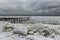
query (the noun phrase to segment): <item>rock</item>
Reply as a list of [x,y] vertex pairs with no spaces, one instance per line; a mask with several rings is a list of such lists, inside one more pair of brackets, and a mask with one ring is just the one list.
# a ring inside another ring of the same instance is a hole
[[3,32],[9,32],[14,30],[14,25],[10,24],[11,23],[6,23],[4,27],[3,28]]
[[34,31],[28,31],[28,33],[26,34],[30,35],[34,35]]
[[0,21],[0,32],[4,32],[3,31],[5,32],[9,32],[14,30],[14,29],[13,25],[9,22],[5,22],[1,21],[3,22]]
[[14,24],[14,26],[15,28],[13,33],[15,34],[26,35],[27,35],[28,29],[22,24]]
[[12,27],[3,27],[3,32],[9,32],[14,30],[14,28]]

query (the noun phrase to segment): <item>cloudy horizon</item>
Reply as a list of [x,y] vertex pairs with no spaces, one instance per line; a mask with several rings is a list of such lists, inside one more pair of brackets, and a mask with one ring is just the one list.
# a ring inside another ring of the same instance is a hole
[[60,16],[60,0],[0,0],[0,15],[20,15],[20,16],[24,15],[25,16],[26,15],[31,16],[29,15],[36,16],[34,15],[38,16],[40,15],[41,16],[46,16],[46,15],[50,16],[54,15],[52,16]]

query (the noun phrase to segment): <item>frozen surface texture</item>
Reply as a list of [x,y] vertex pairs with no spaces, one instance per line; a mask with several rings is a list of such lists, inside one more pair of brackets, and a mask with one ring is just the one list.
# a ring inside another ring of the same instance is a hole
[[0,25],[0,40],[60,40],[60,25],[54,25],[48,24],[36,23],[32,24],[30,23],[22,24],[18,23],[20,24],[14,24],[7,22],[2,22],[1,20]]

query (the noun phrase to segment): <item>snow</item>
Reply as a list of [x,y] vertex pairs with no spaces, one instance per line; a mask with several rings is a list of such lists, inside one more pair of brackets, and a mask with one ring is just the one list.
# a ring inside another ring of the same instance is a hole
[[[3,21],[0,21],[0,40],[59,40],[60,39],[60,25],[42,24],[42,23],[35,23],[35,24],[31,24],[30,22],[29,24],[27,23],[27,24],[21,24],[20,22],[19,24],[13,24],[13,23],[9,23],[9,22],[3,22]],[[7,28],[7,29],[4,29],[4,28]],[[29,34],[28,34],[29,33]],[[46,34],[46,35],[45,34]],[[44,35],[45,35],[45,36]]]

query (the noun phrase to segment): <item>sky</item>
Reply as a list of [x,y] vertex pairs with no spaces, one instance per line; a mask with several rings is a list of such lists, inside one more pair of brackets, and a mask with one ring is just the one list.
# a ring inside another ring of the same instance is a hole
[[17,16],[15,15],[22,16],[60,16],[60,0],[0,0],[0,15],[12,15]]

